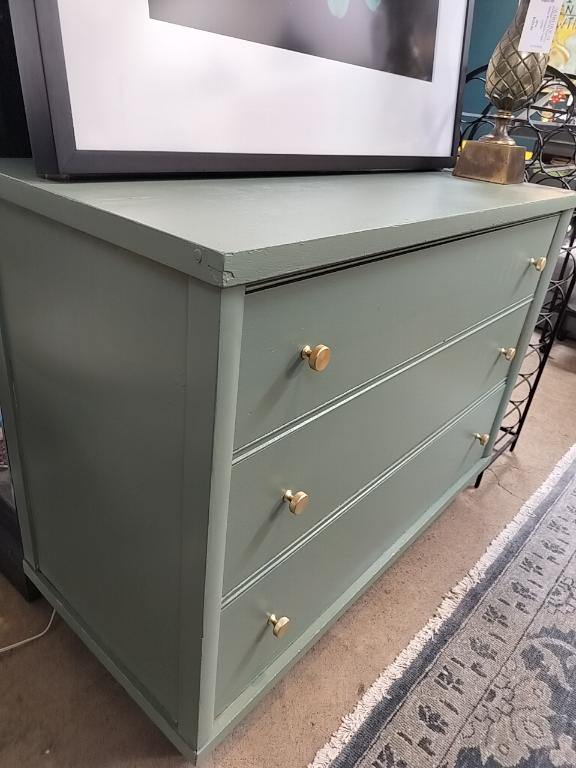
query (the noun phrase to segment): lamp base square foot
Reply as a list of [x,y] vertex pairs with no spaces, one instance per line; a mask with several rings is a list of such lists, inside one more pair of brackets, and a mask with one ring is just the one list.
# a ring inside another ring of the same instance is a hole
[[520,146],[474,141],[469,141],[464,145],[452,175],[458,177],[477,180],[504,185],[519,184],[524,183],[525,169],[525,149]]

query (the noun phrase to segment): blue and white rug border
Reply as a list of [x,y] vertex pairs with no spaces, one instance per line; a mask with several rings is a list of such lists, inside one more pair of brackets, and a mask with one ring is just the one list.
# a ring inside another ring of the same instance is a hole
[[[520,549],[545,513],[564,491],[576,471],[576,445],[574,445],[556,465],[545,481],[523,506],[514,518],[491,543],[482,557],[459,583],[447,594],[429,622],[422,628],[395,660],[374,682],[351,712],[343,718],[341,725],[324,747],[320,749],[308,768],[343,768],[346,764],[353,765],[358,756],[348,755],[347,748],[354,737],[361,737],[363,728],[388,702],[393,709],[396,698],[406,696],[406,690],[394,690],[410,667],[419,662],[425,664],[430,657],[436,655],[444,643],[444,634],[450,634],[450,625],[460,622],[458,614],[471,610],[478,594],[482,594],[498,578],[510,559],[511,551]],[[371,733],[379,724],[370,722]],[[380,720],[386,721],[386,712],[382,711]]]

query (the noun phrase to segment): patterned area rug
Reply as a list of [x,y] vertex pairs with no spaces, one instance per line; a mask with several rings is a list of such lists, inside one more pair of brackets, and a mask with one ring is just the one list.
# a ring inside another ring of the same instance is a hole
[[576,764],[576,445],[556,468],[548,480],[497,539],[465,579],[448,596],[436,614],[391,667],[376,681],[328,744],[319,753],[310,768],[546,768],[574,768]]

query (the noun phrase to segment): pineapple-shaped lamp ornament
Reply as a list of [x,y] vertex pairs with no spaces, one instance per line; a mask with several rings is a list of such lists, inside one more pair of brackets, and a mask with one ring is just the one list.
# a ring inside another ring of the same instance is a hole
[[515,18],[495,50],[488,67],[486,82],[486,96],[498,110],[495,116],[495,126],[493,131],[479,140],[467,142],[462,150],[454,172],[456,176],[503,184],[523,183],[525,170],[525,149],[517,145],[507,130],[514,113],[526,106],[532,101],[540,89],[545,75],[550,53],[520,51],[522,37],[531,0],[520,0]]

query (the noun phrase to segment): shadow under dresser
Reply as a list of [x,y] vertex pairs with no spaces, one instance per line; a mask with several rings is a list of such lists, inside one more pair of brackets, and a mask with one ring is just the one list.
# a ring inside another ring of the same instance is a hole
[[485,466],[576,202],[574,193],[534,186],[499,187],[437,173],[259,179],[84,182],[69,185],[36,179],[28,161],[0,162],[0,394],[28,576],[174,744],[190,759],[205,755],[346,608]]

